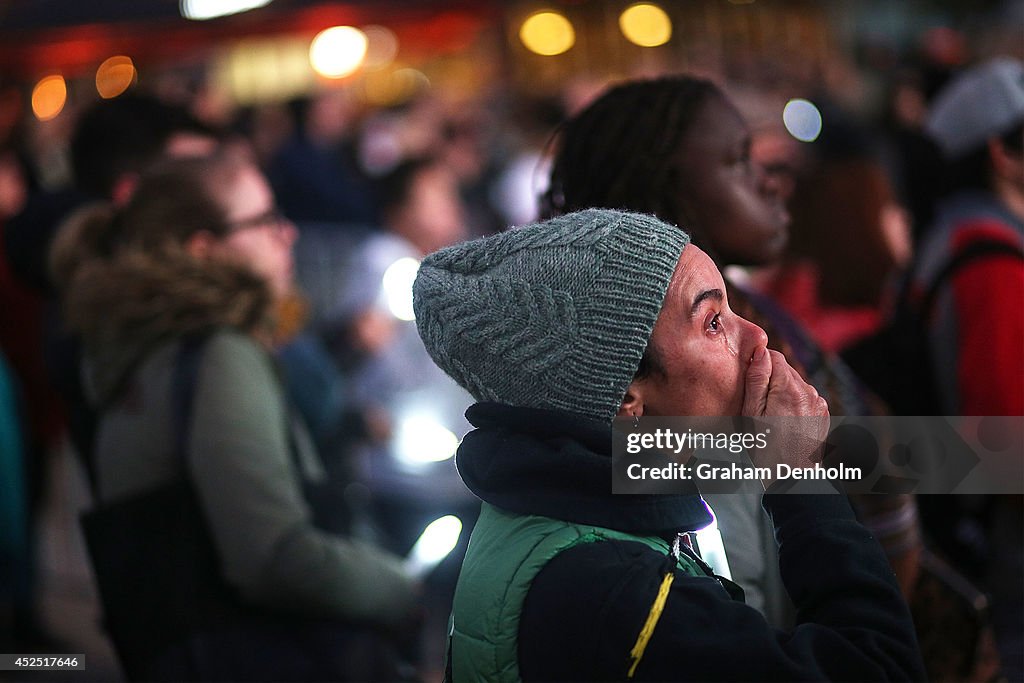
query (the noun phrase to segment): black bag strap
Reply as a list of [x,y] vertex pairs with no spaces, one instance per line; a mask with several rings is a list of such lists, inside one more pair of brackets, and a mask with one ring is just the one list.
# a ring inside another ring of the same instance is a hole
[[920,304],[917,308],[919,319],[925,322],[929,319],[941,288],[959,271],[970,263],[985,258],[1002,255],[1014,257],[1019,260],[1024,259],[1024,251],[1020,246],[1001,240],[986,239],[972,242],[952,256],[940,270],[922,298]]
[[[209,338],[209,334],[192,334],[182,338],[177,354],[172,381],[172,426],[175,430],[174,437],[175,452],[174,457],[182,477],[187,477],[187,459],[192,422],[191,418],[196,391],[203,348]],[[302,472],[302,464],[297,441],[292,429],[286,423],[285,427],[288,438],[289,454],[297,471]],[[286,411],[286,420],[291,420],[291,412],[289,407]]]

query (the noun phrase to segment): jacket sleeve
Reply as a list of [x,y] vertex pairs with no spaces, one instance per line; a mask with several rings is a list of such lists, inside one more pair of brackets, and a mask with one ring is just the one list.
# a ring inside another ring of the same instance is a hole
[[254,342],[238,334],[221,334],[213,336],[205,347],[193,406],[189,453],[193,479],[220,557],[225,577],[247,599],[264,605],[281,607],[309,615],[333,616],[396,625],[411,613],[415,600],[414,583],[401,569],[398,559],[365,543],[322,532],[313,526],[311,512],[301,492],[301,479],[289,451],[284,404],[270,358]]
[[957,347],[957,374],[961,415],[1024,415],[1024,331],[1024,261],[1010,256],[980,260],[965,267],[953,277],[952,286],[955,299]]
[[[715,578],[692,578],[677,572],[662,612],[631,680],[641,681],[821,681],[828,680],[889,681],[926,679],[910,615],[880,547],[854,519],[848,504],[840,495],[767,495],[764,505],[772,516],[780,546],[780,566],[784,582],[798,609],[797,626],[789,632],[773,629],[757,611],[730,598]],[[536,577],[526,599],[519,631],[520,667],[524,680],[624,680],[632,661],[630,654],[649,615],[663,577],[664,558],[640,543],[602,542],[573,547],[553,559]]]

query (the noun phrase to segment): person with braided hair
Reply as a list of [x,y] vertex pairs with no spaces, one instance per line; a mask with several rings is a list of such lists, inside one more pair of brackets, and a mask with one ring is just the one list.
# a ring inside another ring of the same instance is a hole
[[[559,128],[549,187],[542,199],[542,211],[549,216],[590,207],[618,208],[652,214],[686,231],[719,267],[769,265],[780,258],[787,243],[789,219],[780,182],[751,158],[751,132],[738,110],[713,81],[688,75],[674,75],[655,79],[628,81],[612,87]],[[828,401],[833,415],[861,415],[876,412],[851,372],[836,356],[825,353],[795,319],[769,298],[744,288],[727,277],[725,283],[733,309],[765,329],[772,345]],[[793,619],[792,608],[775,567],[775,543],[769,525],[757,503],[756,491],[747,496],[708,494],[707,499],[717,515],[734,579],[746,590],[748,603],[763,611],[774,625],[787,626]]]
[[[483,503],[459,577],[448,633],[447,681],[451,683],[541,681],[728,681],[925,680],[908,609],[879,543],[854,518],[847,500],[824,482],[812,482],[805,494],[783,494],[765,478],[763,500],[780,543],[780,568],[799,611],[795,629],[778,630],[684,545],[685,533],[705,527],[712,517],[696,490],[684,485],[672,494],[612,495],[613,419],[682,415],[801,416],[814,426],[811,444],[824,437],[828,403],[775,351],[768,351],[766,332],[731,309],[725,284],[714,262],[682,231],[649,215],[592,208],[444,249],[423,259],[413,289],[417,329],[435,363],[480,401],[466,413],[476,428],[464,438],[455,457],[461,477]],[[758,456],[758,465],[807,462],[815,447],[782,436],[787,445]]]
[[[560,127],[549,187],[541,201],[546,217],[590,207],[616,208],[652,214],[687,231],[719,267],[768,265],[780,259],[787,242],[789,218],[779,181],[751,159],[751,132],[738,110],[713,82],[685,74],[654,79],[630,81],[614,86]],[[774,349],[780,351],[829,401],[834,414],[855,415],[870,411],[851,372],[836,358],[823,353],[802,327],[773,302],[726,279],[726,284],[736,309],[766,329]]]

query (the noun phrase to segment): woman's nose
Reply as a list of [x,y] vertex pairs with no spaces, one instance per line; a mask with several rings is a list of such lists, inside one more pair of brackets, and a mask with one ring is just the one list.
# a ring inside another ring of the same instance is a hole
[[740,318],[743,326],[744,339],[743,348],[746,358],[750,358],[754,350],[762,346],[766,347],[768,343],[768,335],[760,326],[744,318]]
[[792,195],[794,187],[792,172],[784,162],[770,163],[754,162],[757,170],[757,180],[759,191],[765,196],[778,197],[785,201]]

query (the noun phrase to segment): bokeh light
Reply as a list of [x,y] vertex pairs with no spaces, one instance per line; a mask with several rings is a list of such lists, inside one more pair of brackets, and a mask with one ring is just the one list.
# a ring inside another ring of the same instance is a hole
[[427,76],[418,70],[406,67],[397,69],[393,71],[379,71],[367,73],[361,84],[361,91],[364,101],[375,106],[390,106],[406,102],[422,92],[430,88],[430,82]]
[[668,42],[672,34],[672,23],[665,11],[659,6],[649,3],[636,3],[623,11],[619,18],[619,25],[623,35],[631,42],[642,47],[653,47],[662,45]]
[[432,416],[415,414],[401,417],[393,437],[393,451],[400,462],[408,466],[420,466],[449,459],[455,455],[460,441],[451,431]]
[[180,14],[185,18],[193,20],[206,20],[247,11],[267,5],[272,0],[180,0],[179,7]]
[[463,527],[463,523],[459,518],[453,515],[447,515],[430,522],[414,545],[406,559],[406,570],[415,577],[421,578],[444,559],[457,546]]
[[575,43],[575,33],[571,23],[564,15],[551,11],[540,11],[529,16],[523,23],[520,29],[519,36],[523,44],[531,51],[540,55],[551,56],[563,53],[570,49]]
[[135,81],[137,72],[130,57],[120,55],[108,58],[98,67],[95,80],[97,91],[102,98],[107,99],[117,97],[126,91]]
[[783,113],[783,122],[786,129],[797,140],[808,142],[814,141],[820,135],[822,128],[822,117],[817,107],[808,100],[796,98],[789,101],[785,106]]
[[239,41],[228,50],[221,52],[211,73],[212,81],[242,106],[271,101],[282,101],[306,95],[316,88],[316,75],[311,67],[309,59],[309,40],[301,37],[273,38],[251,38]]
[[369,70],[381,69],[386,67],[394,61],[398,51],[398,40],[394,33],[386,27],[378,25],[371,25],[362,28],[367,40],[367,49],[363,67]]
[[41,79],[33,88],[31,100],[32,110],[37,119],[44,121],[55,118],[63,109],[66,103],[67,95],[67,88],[65,80],[62,75],[51,75]]
[[317,73],[328,78],[341,78],[352,74],[361,66],[367,54],[368,46],[367,35],[359,29],[351,26],[335,26],[320,32],[311,42],[309,54],[310,64]]
[[399,320],[410,321],[416,319],[413,307],[413,286],[419,267],[419,260],[409,257],[404,257],[397,260],[386,269],[382,279],[382,288],[389,311]]

